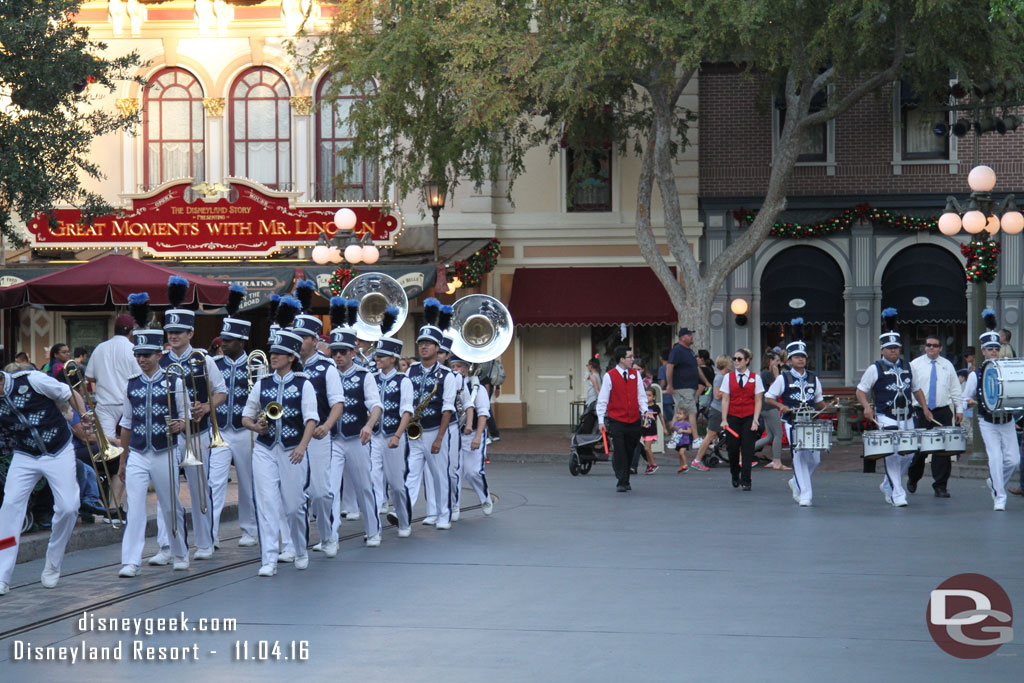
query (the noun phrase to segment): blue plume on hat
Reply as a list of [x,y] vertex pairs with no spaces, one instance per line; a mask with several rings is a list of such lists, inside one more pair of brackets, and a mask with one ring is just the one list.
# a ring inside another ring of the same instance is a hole
[[437,326],[441,305],[440,301],[433,297],[429,297],[424,302],[424,319],[426,324],[429,325]]
[[882,315],[887,331],[896,331],[896,318],[898,313],[897,308],[889,307],[882,310]]
[[453,313],[453,307],[449,305],[443,305],[440,309],[437,326],[443,330],[447,330],[450,326]]
[[226,309],[228,316],[234,316],[240,307],[247,291],[245,287],[239,284],[232,284],[229,289],[229,294]]
[[344,297],[338,296],[333,296],[330,300],[330,323],[332,329],[346,325],[346,305],[347,301]]
[[167,294],[169,302],[172,308],[177,308],[181,306],[187,294],[189,284],[186,278],[179,276],[173,275],[169,277]]
[[390,333],[397,321],[399,310],[395,305],[388,305],[386,308],[381,321],[381,331],[382,335],[386,335]]
[[146,328],[148,323],[149,315],[149,294],[145,292],[140,293],[133,293],[129,295],[128,300],[129,310],[130,314],[135,321],[137,328]]
[[311,305],[313,293],[315,289],[315,283],[311,280],[299,280],[296,285],[295,296],[299,302],[302,311],[308,311]]
[[987,308],[982,311],[983,320],[988,330],[993,331],[998,327],[998,323],[994,309]]
[[348,299],[346,302],[346,324],[350,327],[355,325],[358,317],[359,301],[358,299]]
[[276,320],[277,314],[279,309],[281,296],[273,292],[269,297],[269,317],[272,322]]
[[300,313],[300,304],[299,300],[291,296],[281,297],[276,319],[277,324],[283,329],[291,327],[295,318]]
[[792,318],[790,322],[794,341],[799,341],[803,340],[804,334],[803,325],[804,327],[804,321],[802,317]]

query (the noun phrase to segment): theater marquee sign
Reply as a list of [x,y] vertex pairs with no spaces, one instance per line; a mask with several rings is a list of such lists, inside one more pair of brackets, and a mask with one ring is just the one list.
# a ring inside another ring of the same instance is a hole
[[275,192],[249,180],[228,179],[224,184],[193,186],[190,180],[166,184],[149,193],[129,196],[130,205],[113,214],[96,219],[92,225],[83,224],[78,209],[57,209],[55,227],[46,215],[37,216],[27,227],[36,248],[57,248],[126,247],[139,248],[154,256],[177,257],[215,256],[220,257],[257,257],[270,255],[287,246],[313,246],[322,233],[332,238],[340,228],[334,221],[335,213],[345,205],[355,213],[355,226],[341,233],[353,232],[359,238],[368,233],[376,246],[393,246],[402,222],[391,206],[383,203],[326,204],[293,202],[295,193]]

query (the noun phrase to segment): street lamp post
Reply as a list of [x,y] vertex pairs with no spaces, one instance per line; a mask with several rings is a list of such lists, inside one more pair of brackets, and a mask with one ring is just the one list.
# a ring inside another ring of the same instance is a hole
[[[1017,234],[1024,230],[1024,215],[1019,210],[1012,194],[998,202],[993,199],[991,193],[996,183],[996,174],[989,166],[977,165],[968,174],[968,182],[971,192],[966,205],[962,206],[954,196],[948,196],[945,209],[938,221],[939,231],[948,236],[954,236],[963,228],[966,233],[980,236],[971,240],[983,243],[989,241],[1001,230],[1008,234]],[[987,305],[987,282],[982,276],[975,282],[971,323],[970,338],[977,339],[984,327],[981,314]],[[984,454],[979,452],[978,444],[983,444],[976,420],[973,433],[975,448],[970,460],[976,463],[985,461]]]
[[432,213],[433,219],[433,260],[435,264],[439,262],[438,233],[439,212],[445,207],[445,191],[437,181],[433,179],[428,179],[424,184],[423,188],[426,202]]

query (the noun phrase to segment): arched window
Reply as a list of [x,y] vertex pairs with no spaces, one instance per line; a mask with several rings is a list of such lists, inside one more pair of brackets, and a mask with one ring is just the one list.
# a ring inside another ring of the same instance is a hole
[[350,163],[338,157],[338,152],[350,145],[354,132],[348,120],[350,110],[354,102],[365,97],[347,85],[342,88],[333,107],[324,101],[325,94],[330,86],[332,76],[322,79],[317,90],[317,112],[316,193],[319,200],[371,201],[379,199],[377,160],[362,158]]
[[193,177],[197,182],[205,178],[203,90],[196,77],[182,68],[168,68],[160,71],[151,78],[144,92],[143,140],[144,144],[144,183],[147,188],[178,178]]
[[292,190],[291,163],[291,121],[288,84],[280,74],[270,68],[254,67],[242,73],[235,82],[230,92],[230,123],[231,175],[250,178],[278,190]]

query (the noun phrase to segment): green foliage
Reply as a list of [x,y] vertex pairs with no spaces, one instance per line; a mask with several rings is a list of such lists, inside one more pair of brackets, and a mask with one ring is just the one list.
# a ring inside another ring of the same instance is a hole
[[71,203],[81,207],[87,220],[112,212],[112,208],[99,196],[81,189],[82,177],[102,178],[101,169],[88,158],[89,146],[95,137],[133,126],[138,118],[94,109],[88,102],[103,90],[113,91],[118,81],[129,79],[140,62],[136,54],[105,60],[99,55],[107,46],[89,40],[87,29],[73,23],[69,18],[78,8],[82,0],[5,0],[0,3],[0,231],[16,246],[25,241],[11,223],[15,214],[27,223],[38,211],[50,212],[56,204]]

